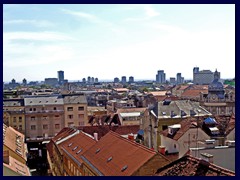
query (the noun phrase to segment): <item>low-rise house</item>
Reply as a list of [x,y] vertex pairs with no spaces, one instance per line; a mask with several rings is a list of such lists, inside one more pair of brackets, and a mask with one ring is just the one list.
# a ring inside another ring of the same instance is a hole
[[235,176],[235,172],[233,172],[224,168],[215,165],[215,164],[208,162],[205,160],[186,155],[179,159],[163,167],[158,169],[157,173],[154,175],[159,176]]
[[144,146],[122,137],[118,134],[111,131],[103,137],[94,145],[87,151],[81,155],[83,162],[83,168],[84,176],[149,176],[154,174],[158,168],[171,162],[166,158],[160,154]]
[[210,139],[210,135],[209,137],[197,124],[197,120],[184,119],[186,120],[182,120],[179,124],[175,124],[167,127],[169,128],[165,130],[161,133],[161,147],[165,148],[165,153],[170,154],[174,153],[178,153],[180,158],[186,154],[189,150],[190,148],[199,146],[198,142],[205,142],[205,141]]
[[7,127],[4,123],[3,126],[3,151],[4,151],[8,152],[9,156],[24,164],[26,164],[27,158],[27,146],[25,142],[25,136],[21,133],[17,131],[13,128],[11,127]]
[[158,102],[153,106],[148,108],[150,113],[150,118],[149,118],[145,121],[143,123],[140,128],[144,131],[144,144],[149,147],[153,147],[156,151],[161,144],[161,140],[160,135],[159,133],[168,128],[168,126],[179,123],[179,122],[190,117],[207,117],[211,115],[208,111],[201,107],[198,102],[191,101],[187,100],[183,100],[173,101],[166,100],[164,101]]

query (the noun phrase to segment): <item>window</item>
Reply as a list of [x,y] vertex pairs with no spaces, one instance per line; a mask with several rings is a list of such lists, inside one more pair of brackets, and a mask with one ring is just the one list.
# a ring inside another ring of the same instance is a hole
[[43,115],[42,120],[47,120],[48,118],[48,116],[44,116]]
[[73,119],[73,115],[68,115],[68,119]]
[[60,115],[55,115],[55,118],[58,118],[59,116]]
[[55,124],[55,129],[60,129],[60,124]]
[[30,108],[29,111],[32,111],[32,108]]
[[35,120],[35,119],[34,115],[32,118],[31,116],[31,120]]
[[79,114],[78,117],[79,120],[84,120],[84,115],[83,114]]
[[74,125],[74,123],[72,122],[68,122],[68,127],[73,127]]
[[78,111],[83,111],[84,109],[84,107],[78,107]]
[[16,123],[16,117],[13,117],[13,123]]
[[36,125],[31,125],[31,130],[36,130]]
[[73,107],[67,107],[67,111],[73,111]]
[[33,108],[33,111],[36,111],[36,108]]
[[44,109],[46,108],[42,107],[42,111],[46,110]]
[[84,126],[84,121],[80,121],[79,124],[79,126]]
[[19,117],[19,123],[23,122],[22,121],[22,117]]
[[46,125],[43,125],[43,129],[48,129],[48,125],[44,124]]
[[19,129],[21,132],[22,128],[22,125],[19,125]]
[[56,106],[55,108],[54,106],[53,110],[57,110]]

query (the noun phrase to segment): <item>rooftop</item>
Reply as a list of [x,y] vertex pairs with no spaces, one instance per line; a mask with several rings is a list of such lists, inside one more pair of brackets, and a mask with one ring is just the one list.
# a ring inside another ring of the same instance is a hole
[[235,176],[235,172],[225,169],[214,164],[208,162],[204,160],[200,159],[187,155],[159,169],[155,175],[158,176]]

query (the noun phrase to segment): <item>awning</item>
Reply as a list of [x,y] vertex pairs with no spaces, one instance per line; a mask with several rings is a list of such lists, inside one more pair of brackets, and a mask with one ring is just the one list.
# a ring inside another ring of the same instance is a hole
[[141,129],[136,133],[143,136],[144,135],[144,131]]

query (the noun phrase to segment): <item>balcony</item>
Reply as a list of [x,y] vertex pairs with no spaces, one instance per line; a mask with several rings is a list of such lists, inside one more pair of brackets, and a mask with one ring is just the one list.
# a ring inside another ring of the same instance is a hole
[[26,111],[26,114],[36,114],[49,113],[64,113],[64,110],[42,110],[40,111]]

